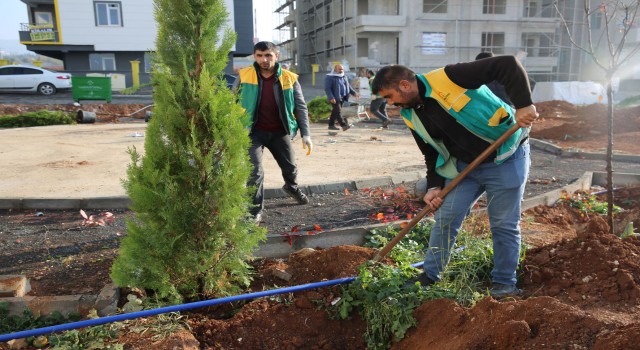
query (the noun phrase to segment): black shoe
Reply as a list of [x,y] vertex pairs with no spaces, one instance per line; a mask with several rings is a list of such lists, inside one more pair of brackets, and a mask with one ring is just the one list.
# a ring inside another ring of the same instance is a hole
[[389,119],[387,119],[383,121],[382,124],[382,128],[383,128],[387,129],[389,124],[391,123],[391,120]]
[[295,199],[300,204],[308,204],[309,200],[305,194],[298,188],[294,189],[286,185],[285,184],[282,188],[283,191],[291,197]]
[[422,287],[425,287],[430,286],[436,283],[436,281],[430,278],[423,272],[422,272],[416,276],[412,278],[411,278],[404,283],[404,286],[410,286],[415,285],[418,281]]
[[516,287],[516,285],[508,285],[504,284],[494,283],[490,289],[489,293],[493,298],[498,299],[506,297],[510,297],[517,296],[522,294],[522,290]]
[[330,130],[340,130],[339,128],[334,125],[331,125],[327,128]]
[[354,125],[352,124],[344,124],[346,125],[342,126],[342,131],[346,131],[352,127]]

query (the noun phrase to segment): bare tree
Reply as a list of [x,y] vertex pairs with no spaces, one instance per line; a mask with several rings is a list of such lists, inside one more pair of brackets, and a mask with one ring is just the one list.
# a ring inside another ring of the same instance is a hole
[[[607,200],[608,204],[607,219],[610,229],[610,233],[614,233],[613,210],[614,199],[613,186],[613,170],[612,166],[613,150],[613,128],[614,108],[612,83],[615,73],[634,56],[640,49],[640,41],[627,45],[627,39],[630,32],[637,27],[636,20],[640,4],[640,0],[611,0],[603,1],[583,0],[584,10],[584,19],[583,24],[586,35],[586,40],[578,40],[572,32],[566,19],[558,7],[558,2],[553,3],[559,15],[570,40],[573,45],[590,56],[596,65],[603,69],[604,74],[608,108],[608,141],[606,157],[607,185]],[[596,17],[600,18],[603,25],[594,26],[591,20]],[[592,8],[592,3],[598,4]]]

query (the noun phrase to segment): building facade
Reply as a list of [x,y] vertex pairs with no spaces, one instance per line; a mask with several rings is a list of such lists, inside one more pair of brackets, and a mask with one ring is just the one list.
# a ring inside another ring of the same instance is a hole
[[[347,63],[352,69],[375,68],[390,64],[403,64],[417,71],[428,71],[451,63],[474,60],[476,55],[484,50],[496,53],[517,55],[534,81],[564,81],[590,79],[602,76],[602,72],[592,65],[592,59],[571,43],[568,31],[578,43],[585,43],[586,37],[583,2],[575,0],[324,0],[279,0],[275,13],[278,25],[275,29],[276,40],[281,47],[281,59],[302,73],[311,72],[315,64],[319,71],[328,71],[334,62]],[[632,46],[640,41],[637,29],[630,36]],[[602,22],[602,14],[595,10],[590,19]],[[593,1],[596,9],[600,2]]]
[[[87,74],[124,75],[127,87],[132,85],[132,62],[139,61],[140,83],[149,83],[151,68],[151,60],[154,49],[157,29],[153,9],[153,0],[21,0],[27,7],[29,23],[21,24],[20,41],[28,50],[40,55],[58,59],[63,61],[65,71],[80,76]],[[229,15],[228,24],[234,28],[238,36],[234,51],[229,53],[229,64],[226,71],[232,74],[232,57],[250,55],[253,50],[253,0],[224,0]]]

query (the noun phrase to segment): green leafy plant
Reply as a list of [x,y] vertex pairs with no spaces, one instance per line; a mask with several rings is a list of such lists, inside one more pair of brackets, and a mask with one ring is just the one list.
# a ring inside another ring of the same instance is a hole
[[75,117],[69,113],[61,111],[55,111],[42,110],[34,112],[29,112],[14,116],[4,116],[0,117],[0,127],[4,128],[27,127],[70,124],[76,124]]
[[346,318],[356,309],[367,322],[367,330],[364,336],[367,343],[367,349],[388,349],[393,339],[402,339],[409,328],[415,325],[415,320],[412,314],[414,309],[426,298],[423,289],[417,284],[404,286],[405,282],[416,273],[416,269],[407,264],[400,264],[396,267],[381,264],[375,265],[369,265],[365,264],[360,267],[357,279],[345,287],[341,298],[335,306],[340,318]]
[[[434,221],[431,219],[426,219],[421,221],[400,240],[394,248],[389,252],[388,257],[395,261],[400,261],[414,263],[424,259],[424,251],[428,245],[429,235]],[[364,246],[372,248],[379,248],[383,247],[397,235],[399,229],[389,226],[384,229],[375,229],[366,234]]]
[[[403,338],[409,328],[415,325],[412,311],[425,301],[440,298],[450,298],[465,306],[471,306],[486,294],[481,285],[486,283],[493,264],[493,255],[490,238],[481,236],[475,236],[463,230],[458,236],[456,245],[451,255],[451,260],[442,275],[442,280],[426,288],[417,283],[411,283],[410,279],[422,271],[414,268],[410,264],[424,260],[424,251],[428,244],[430,232],[433,226],[433,220],[422,220],[389,252],[389,257],[396,262],[394,266],[379,264],[366,264],[361,266],[356,280],[343,288],[341,299],[335,304],[335,313],[342,318],[346,318],[354,311],[358,311],[367,322],[366,342],[369,349],[388,349],[392,341],[397,341]],[[387,244],[397,233],[396,229],[389,227],[383,230],[375,230],[366,236],[365,246],[380,248]]]
[[[590,194],[585,192],[577,191],[570,195],[567,192],[563,192],[558,202],[562,204],[565,204],[577,209],[581,214],[585,220],[588,220],[589,216],[594,214],[599,215],[607,215],[608,209],[608,202],[599,200],[595,194]],[[619,206],[615,205],[613,207],[613,213],[617,213],[622,210]]]
[[[48,346],[52,349],[59,350],[104,349],[112,349],[114,350],[123,349],[122,345],[112,343],[117,337],[116,330],[123,325],[119,323],[89,327],[78,330],[72,330],[57,334],[53,334],[46,336],[31,337],[27,339],[28,343],[36,347],[41,347]],[[43,316],[37,316],[29,309],[24,309],[22,315],[9,315],[9,302],[0,302],[0,334],[4,334],[33,329],[47,327],[66,323],[79,321],[82,318],[76,314],[71,314],[66,317],[59,312],[55,311],[49,315]]]
[[123,344],[114,343],[117,338],[117,330],[122,327],[122,323],[112,323],[104,325],[88,327],[80,329],[69,330],[60,334],[54,334],[48,337],[48,342],[53,350],[77,350],[92,349],[115,350],[124,350]]
[[248,155],[249,137],[241,122],[245,113],[221,76],[237,36],[227,25],[227,11],[222,0],[186,2],[179,0],[155,0],[154,6],[158,29],[154,70],[152,84],[154,88],[154,114],[147,128],[144,157],[134,148],[130,150],[131,160],[124,183],[135,217],[127,222],[128,233],[120,245],[119,255],[112,268],[112,277],[118,285],[152,291],[155,298],[170,303],[176,303],[239,293],[250,283],[250,266],[248,262],[259,242],[265,238],[265,230],[255,225],[249,214],[251,188],[246,186],[252,167]]
[[71,314],[66,317],[59,312],[55,311],[46,316],[40,316],[34,315],[30,309],[24,309],[21,315],[9,315],[9,302],[0,302],[0,334],[10,333],[25,330],[51,326],[80,320],[80,316],[76,314]]
[[121,90],[120,93],[124,95],[132,95],[134,94],[142,88],[147,86],[151,86],[150,82],[146,84],[141,84],[137,86],[132,86]]
[[307,103],[307,107],[309,112],[309,118],[311,122],[317,122],[321,120],[326,119],[329,115],[332,109],[331,104],[327,100],[327,96],[317,96]]

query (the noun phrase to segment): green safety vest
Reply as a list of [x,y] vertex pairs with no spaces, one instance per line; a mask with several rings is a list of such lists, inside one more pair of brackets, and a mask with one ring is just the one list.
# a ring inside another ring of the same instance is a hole
[[[443,68],[441,68],[416,77],[426,86],[425,96],[435,99],[443,109],[474,135],[490,143],[494,142],[510,128],[515,122],[515,110],[495,95],[484,85],[477,89],[466,89],[459,86],[449,79]],[[429,134],[415,112],[413,108],[404,108],[400,111],[404,121],[410,129],[414,130],[422,139],[433,147],[439,154],[436,164],[436,172],[441,176],[451,179],[458,175],[455,157],[451,156],[441,140],[433,139]],[[496,163],[500,164],[510,157],[528,135],[530,128],[519,129],[502,144],[497,149]]]
[[[258,73],[253,65],[239,70],[240,88],[240,102],[246,113],[242,121],[245,128],[252,128],[258,101],[259,87]],[[278,68],[276,74],[282,88],[280,99],[284,104],[287,118],[288,130],[292,136],[298,131],[298,124],[294,114],[295,103],[294,96],[294,83],[298,80],[298,75],[292,72]],[[278,93],[277,89],[273,93]]]

